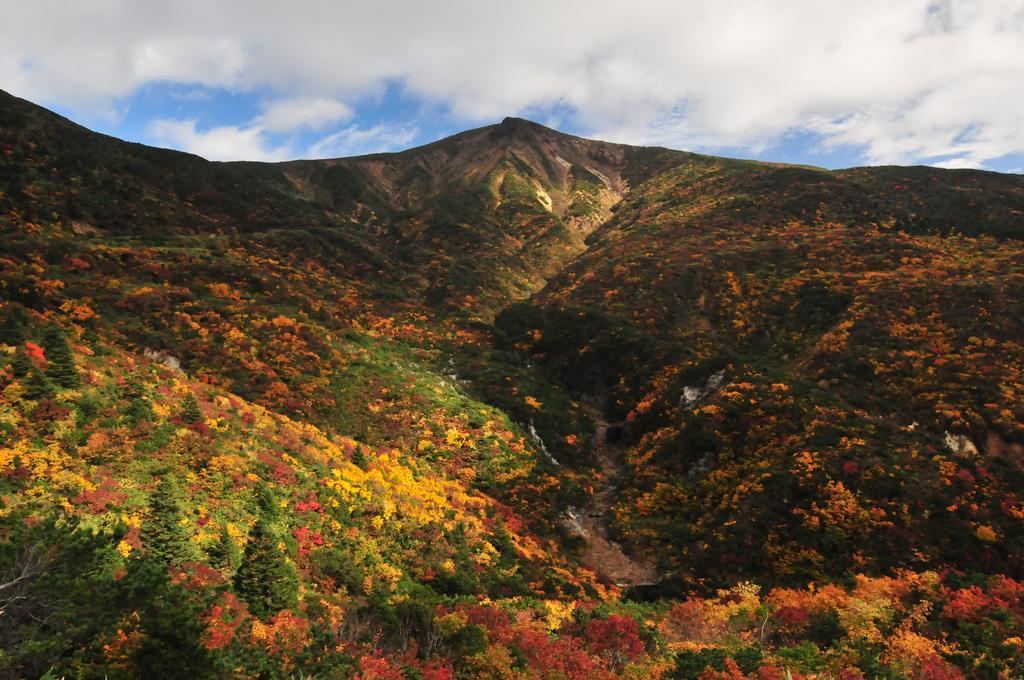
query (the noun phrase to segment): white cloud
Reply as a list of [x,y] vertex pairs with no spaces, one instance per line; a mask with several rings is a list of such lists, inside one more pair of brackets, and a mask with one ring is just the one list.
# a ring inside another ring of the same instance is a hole
[[935,167],[950,169],[977,169],[982,167],[982,162],[968,157],[957,157],[930,163],[929,164]]
[[[290,99],[270,102],[259,116],[240,126],[228,125],[201,130],[196,119],[177,120],[162,118],[152,121],[147,127],[147,133],[155,143],[194,153],[208,159],[221,161],[238,160],[275,161],[295,157],[294,139],[276,143],[279,135],[305,129],[316,129],[351,117],[351,111],[342,103],[329,100]],[[337,132],[323,136],[308,147],[305,156],[313,158],[338,157],[407,147],[418,134],[418,129],[409,125],[382,123],[367,128],[351,125]]]
[[257,126],[246,127],[228,126],[215,127],[204,131],[197,130],[197,123],[194,119],[183,120],[157,119],[150,124],[147,131],[157,143],[199,155],[209,160],[252,160],[271,161],[287,159],[291,149],[287,146],[274,147],[267,138],[265,132]]
[[369,128],[353,126],[324,137],[311,145],[307,151],[308,158],[330,158],[402,149],[408,146],[415,138],[419,130],[414,126],[386,124],[382,123]]
[[699,148],[768,146],[794,130],[818,133],[826,145],[856,145],[871,163],[961,159],[971,165],[1024,150],[1024,7],[1022,0],[718,0],[644,0],[614,5],[581,0],[497,2],[395,0],[379,3],[297,0],[287,5],[269,0],[180,0],[170,3],[154,0],[34,0],[5,7],[5,24],[15,27],[0,45],[0,86],[37,101],[100,111],[148,82],[163,81],[265,93],[288,100],[314,102],[309,119],[282,103],[280,117],[267,117],[265,128],[312,127],[346,119],[339,104],[377,95],[386,83],[396,83],[410,95],[447,108],[460,123],[483,122],[517,114],[556,111],[580,131],[622,141]]
[[267,105],[259,119],[260,126],[265,130],[272,132],[287,132],[304,128],[321,129],[327,125],[349,119],[352,115],[352,110],[342,102],[325,98],[297,97],[271,102]]
[[143,85],[154,81],[181,82],[210,86],[231,87],[244,81],[246,57],[243,35],[219,29],[188,31],[182,15],[176,14],[169,4],[146,1],[100,0],[69,2],[58,0],[36,0],[30,3],[7,3],[4,8],[5,37],[0,46],[0,84],[16,94],[38,101],[53,101],[85,111],[92,108],[102,113],[110,108],[112,99],[129,95]]

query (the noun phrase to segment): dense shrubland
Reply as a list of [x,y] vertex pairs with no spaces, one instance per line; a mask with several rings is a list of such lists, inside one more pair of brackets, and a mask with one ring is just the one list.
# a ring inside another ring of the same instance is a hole
[[[321,164],[219,164],[99,137],[7,97],[0,107],[0,668],[9,677],[134,677],[157,666],[178,677],[324,677],[1009,678],[1024,675],[1024,353],[1023,184],[1013,177],[912,168],[858,169],[834,173],[584,142],[516,120],[400,155]],[[658,564],[665,578],[643,593],[605,584],[579,565],[581,540],[564,529],[562,515],[606,483],[596,469],[589,413],[598,408],[614,423],[627,470],[609,524],[616,539]]]

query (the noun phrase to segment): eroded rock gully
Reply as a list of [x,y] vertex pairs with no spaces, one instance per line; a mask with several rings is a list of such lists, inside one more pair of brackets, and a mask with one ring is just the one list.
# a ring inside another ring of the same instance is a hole
[[600,469],[600,486],[585,508],[570,508],[566,514],[566,523],[570,530],[579,535],[586,541],[587,546],[581,561],[584,566],[595,571],[602,581],[623,587],[651,585],[659,581],[659,574],[652,565],[625,552],[620,544],[610,539],[607,522],[607,516],[613,503],[623,471],[622,454],[618,447],[608,441],[609,424],[603,414],[592,407],[589,412],[595,423],[594,446]]

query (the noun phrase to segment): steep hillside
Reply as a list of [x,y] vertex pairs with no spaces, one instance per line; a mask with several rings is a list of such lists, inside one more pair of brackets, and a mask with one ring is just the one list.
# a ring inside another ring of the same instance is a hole
[[[417,405],[414,392],[401,396],[407,410],[425,413],[417,419],[418,446],[372,446],[288,418],[201,383],[176,369],[93,342],[72,341],[71,361],[78,384],[68,389],[54,369],[62,364],[57,347],[33,316],[19,327],[34,353],[23,369],[6,359],[3,434],[0,462],[5,534],[4,559],[31,579],[24,585],[5,579],[14,594],[4,593],[3,646],[16,673],[40,673],[55,663],[88,676],[116,669],[128,655],[171,663],[177,653],[201,675],[228,673],[233,665],[217,665],[204,650],[189,618],[208,612],[210,649],[229,646],[238,627],[251,617],[277,614],[267,635],[281,638],[286,667],[300,636],[313,654],[303,657],[307,670],[349,663],[317,638],[361,644],[382,635],[390,647],[416,643],[402,617],[428,616],[445,596],[466,595],[576,597],[596,587],[586,574],[574,573],[551,540],[540,539],[530,521],[481,490],[516,484],[517,493],[528,493],[534,460],[528,443],[499,412],[467,401],[454,385],[439,380],[419,386],[426,392]],[[170,584],[147,567],[151,561],[172,567]],[[341,613],[359,611],[371,618],[342,627]],[[219,664],[250,663],[227,655]],[[168,590],[175,583],[194,594]],[[286,612],[301,606],[301,620]],[[222,592],[234,576],[234,592]],[[444,410],[460,404],[450,418]]]
[[219,163],[97,135],[39,107],[0,92],[0,603],[0,677],[136,677],[161,667],[169,677],[562,678],[1006,678],[1024,675],[1024,307],[1024,179],[1015,176],[924,168],[861,168],[832,172],[584,140],[515,118],[400,153],[290,163]]
[[62,222],[78,236],[101,235],[158,243],[169,237],[219,235],[233,240],[270,240],[287,252],[313,253],[319,245],[306,234],[328,238],[347,253],[333,262],[362,277],[371,266],[377,278],[393,283],[399,296],[421,296],[425,305],[490,316],[510,298],[524,298],[584,248],[583,238],[604,221],[627,187],[682,153],[640,149],[571,137],[520,119],[512,119],[405,152],[336,160],[281,163],[211,163],[192,155],[127,143],[91,132],[39,107],[0,92],[0,142],[5,152],[0,164],[0,213],[5,220],[38,223]]
[[[333,161],[289,164],[286,173],[298,186],[309,187],[310,195],[378,226],[389,245],[405,257],[410,268],[425,280],[428,303],[447,303],[471,309],[493,310],[512,298],[523,298],[584,249],[583,238],[610,216],[610,211],[627,189],[636,153],[628,147],[574,138],[521,119],[507,119],[500,124],[468,132],[407,152]],[[338,175],[362,189],[366,204],[351,194],[339,199],[336,191]],[[323,196],[325,186],[331,195]]]
[[[646,546],[686,582],[717,585],[747,574],[786,583],[838,578],[852,570],[944,567],[1022,575],[1018,551],[1024,540],[1020,518],[1024,431],[1021,393],[1024,325],[1024,251],[1018,238],[993,239],[1023,233],[1024,179],[990,173],[881,168],[838,172],[724,162],[714,169],[679,167],[633,189],[611,220],[590,238],[590,248],[529,303],[507,309],[497,324],[573,392],[606,402],[613,419],[624,420],[632,475],[618,508],[623,537]],[[972,199],[948,198],[940,220],[926,197],[970,192]]]

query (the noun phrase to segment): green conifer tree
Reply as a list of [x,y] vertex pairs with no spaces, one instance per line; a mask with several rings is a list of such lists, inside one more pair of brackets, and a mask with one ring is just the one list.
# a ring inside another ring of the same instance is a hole
[[194,552],[187,529],[184,523],[183,502],[183,493],[171,474],[164,474],[151,497],[149,515],[143,525],[141,537],[146,556],[154,561],[169,565],[179,564],[194,557]]
[[46,330],[43,340],[43,344],[49,364],[47,370],[47,376],[57,385],[64,388],[74,388],[80,386],[80,380],[73,356],[60,327],[52,323]]
[[124,384],[121,388],[121,395],[128,403],[124,412],[130,422],[137,423],[149,419],[153,415],[150,403],[146,398],[141,379],[138,375],[132,374],[127,377]]
[[236,569],[241,561],[242,557],[241,551],[237,543],[231,536],[229,532],[225,529],[221,534],[217,543],[210,548],[209,553],[211,565],[219,569],[228,571],[232,571]]
[[298,581],[294,566],[280,547],[282,543],[262,517],[251,530],[241,563],[234,580],[235,588],[241,598],[245,600],[254,614],[263,618],[295,604],[298,591]]
[[180,416],[185,423],[190,424],[199,421],[202,417],[199,405],[194,395],[190,391],[183,399],[181,403],[181,409]]
[[365,454],[361,447],[357,447],[351,456],[351,460],[353,464],[360,468],[365,470],[367,467],[367,462]]
[[27,316],[23,308],[19,305],[9,305],[0,319],[0,343],[16,347],[22,345],[26,340],[24,332],[25,325],[27,324]]
[[171,679],[199,680],[220,677],[215,669],[213,658],[203,643],[205,629],[200,602],[181,586],[170,582],[166,569],[162,565],[141,561],[131,565],[122,581],[127,608],[138,616],[142,636],[130,659],[133,667],[130,673],[131,677],[157,677]]
[[259,481],[255,489],[256,503],[256,511],[260,518],[269,524],[274,524],[280,517],[281,508],[279,499],[273,488],[264,481]]
[[22,381],[25,391],[23,396],[27,399],[35,401],[50,398],[54,393],[54,388],[51,382],[43,372],[34,365],[30,365],[28,373],[23,377]]
[[29,374],[34,367],[31,360],[23,348],[19,348],[16,352],[11,365],[13,374],[17,378],[21,378]]

